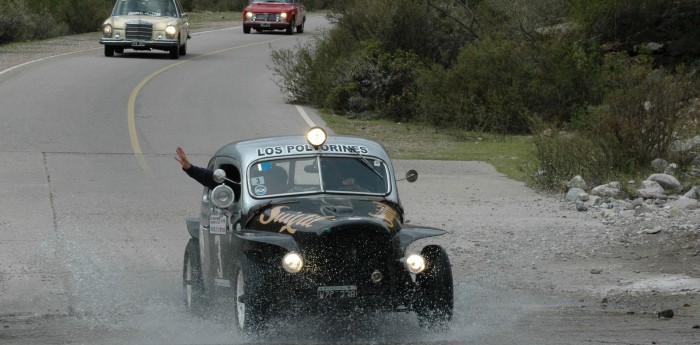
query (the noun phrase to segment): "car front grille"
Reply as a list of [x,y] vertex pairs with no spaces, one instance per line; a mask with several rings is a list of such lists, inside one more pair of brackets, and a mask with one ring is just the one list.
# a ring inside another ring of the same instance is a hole
[[370,275],[378,269],[387,279],[390,272],[390,266],[392,258],[392,240],[389,231],[385,228],[370,224],[335,227],[320,235],[313,241],[303,244],[303,250],[308,263],[312,280],[321,285],[371,285]]
[[151,40],[152,36],[152,24],[148,22],[138,22],[134,23],[126,23],[126,39],[133,40]]
[[277,15],[279,14],[273,13],[256,13],[254,17],[254,20],[257,21],[276,21],[277,19]]

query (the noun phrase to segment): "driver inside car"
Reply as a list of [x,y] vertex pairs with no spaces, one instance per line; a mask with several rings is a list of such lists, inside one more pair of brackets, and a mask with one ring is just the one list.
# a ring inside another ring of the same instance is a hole
[[251,168],[251,185],[255,194],[259,196],[286,193],[288,190],[287,185],[288,173],[281,167],[269,162],[262,162]]
[[348,166],[347,162],[341,162],[346,159],[333,159],[333,162],[327,162],[326,164],[322,164],[324,184],[326,190],[351,191],[368,191],[358,184],[354,175],[352,167]]

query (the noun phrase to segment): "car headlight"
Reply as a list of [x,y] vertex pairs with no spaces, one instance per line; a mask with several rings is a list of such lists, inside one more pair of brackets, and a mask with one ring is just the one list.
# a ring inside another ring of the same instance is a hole
[[303,267],[303,259],[299,254],[294,252],[290,252],[285,255],[282,261],[282,265],[285,270],[290,273],[296,273],[300,272]]
[[176,26],[168,25],[165,30],[166,34],[166,37],[170,39],[174,38],[177,32],[177,29],[174,27]]
[[112,35],[113,30],[111,24],[105,24],[102,29],[104,38],[105,37],[111,37]]
[[214,188],[211,193],[211,201],[216,207],[221,208],[227,208],[233,204],[234,200],[234,193],[231,187],[223,184]]
[[283,12],[280,14],[280,18],[283,20],[286,20],[287,16],[287,13]]
[[251,12],[246,12],[245,15],[247,19],[251,19],[253,17],[253,13]]
[[426,263],[424,258],[420,255],[416,254],[412,254],[405,258],[404,263],[405,266],[408,271],[415,274],[423,272],[426,268]]
[[306,131],[306,139],[309,144],[315,148],[317,148],[325,143],[327,138],[327,134],[324,129],[318,126],[315,126]]

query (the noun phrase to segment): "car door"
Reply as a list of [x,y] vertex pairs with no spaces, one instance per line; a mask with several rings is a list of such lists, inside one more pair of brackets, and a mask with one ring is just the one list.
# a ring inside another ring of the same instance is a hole
[[[240,198],[240,184],[226,182],[234,191],[235,196],[233,205],[224,211],[214,207],[210,202],[210,190],[206,188],[203,196],[201,221],[203,232],[201,246],[205,248],[202,252],[202,267],[205,281],[210,286],[225,288],[231,288],[231,277],[233,273],[229,258],[232,254],[232,235],[239,223],[241,215],[239,202]],[[210,162],[209,169],[223,169],[226,173],[228,179],[240,182],[240,170],[236,161],[227,157],[216,157]]]

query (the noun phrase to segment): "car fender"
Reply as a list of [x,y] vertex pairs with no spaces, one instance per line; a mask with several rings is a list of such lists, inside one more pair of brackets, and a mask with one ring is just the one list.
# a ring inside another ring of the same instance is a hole
[[297,243],[291,235],[266,231],[246,230],[238,230],[233,234],[239,239],[243,241],[263,243],[272,245],[283,248],[290,252],[300,252]]
[[200,218],[196,218],[192,217],[194,218],[187,218],[186,221],[187,229],[192,238],[198,239],[199,237]]
[[443,235],[447,233],[445,230],[429,227],[406,225],[404,225],[399,233],[399,237],[401,249],[402,252],[406,252],[405,251],[411,243],[417,240],[425,238]]

